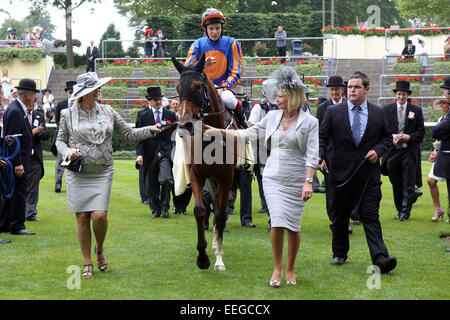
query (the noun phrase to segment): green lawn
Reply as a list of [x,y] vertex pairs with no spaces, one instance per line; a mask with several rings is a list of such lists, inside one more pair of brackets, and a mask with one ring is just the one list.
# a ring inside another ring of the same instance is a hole
[[[109,269],[103,274],[96,267],[93,279],[81,279],[81,288],[70,290],[66,283],[71,275],[66,269],[74,265],[82,268],[83,262],[76,234],[75,216],[67,212],[65,186],[60,194],[54,193],[54,161],[45,161],[46,175],[41,181],[39,215],[43,222],[26,222],[27,229],[36,232],[36,236],[13,236],[2,233],[1,238],[11,239],[13,243],[0,245],[0,299],[214,299],[288,300],[293,299],[449,299],[450,272],[450,254],[445,252],[446,245],[439,237],[443,234],[450,234],[450,224],[429,222],[434,211],[425,178],[431,165],[423,161],[424,183],[424,194],[414,206],[411,219],[403,223],[392,219],[396,214],[393,204],[391,186],[387,178],[383,178],[383,196],[380,214],[384,239],[391,254],[398,258],[398,266],[391,274],[381,275],[380,289],[368,289],[367,282],[371,274],[366,272],[371,262],[362,226],[354,227],[348,261],[344,266],[331,266],[331,235],[328,218],[325,211],[325,195],[314,194],[305,211],[302,226],[302,240],[296,266],[297,286],[285,286],[283,277],[281,289],[276,290],[268,286],[272,271],[272,255],[266,215],[256,213],[260,209],[257,183],[253,184],[253,219],[258,228],[248,229],[240,226],[238,211],[229,218],[227,227],[231,232],[224,235],[224,261],[227,268],[225,272],[214,271],[212,267],[207,270],[199,270],[196,265],[196,226],[191,203],[187,216],[172,215],[171,219],[151,219],[148,207],[141,204],[138,189],[138,173],[131,160],[120,160],[115,163],[116,170],[109,213],[109,229],[105,245],[105,254],[109,263]],[[214,264],[214,250],[210,247],[214,235],[211,230],[207,232],[209,256]],[[440,184],[441,195],[445,195],[445,184]],[[442,196],[442,205],[447,200]]]

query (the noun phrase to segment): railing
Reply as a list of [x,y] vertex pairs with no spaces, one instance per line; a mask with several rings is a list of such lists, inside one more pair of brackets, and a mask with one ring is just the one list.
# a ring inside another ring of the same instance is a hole
[[[389,62],[388,60],[391,59],[395,59],[395,62],[399,61],[398,60],[398,58],[405,57],[420,57],[425,55],[419,54],[407,55],[403,55],[400,53],[393,53],[395,54],[384,55],[382,59],[382,74],[385,74],[385,66],[390,63]],[[433,57],[441,57],[446,56],[443,54],[426,54],[426,55],[428,58]],[[393,60],[390,62],[394,62]],[[419,61],[421,60],[416,60]]]
[[428,31],[433,30],[445,30],[450,29],[450,27],[430,27],[426,28],[404,28],[392,29],[390,28],[385,30],[385,51],[386,51],[390,52],[390,48],[388,48],[388,41],[389,37],[388,36],[390,32],[397,31],[417,31],[424,30]]
[[422,78],[429,77],[446,76],[450,76],[450,74],[381,74],[380,77],[379,88],[380,92],[379,96],[382,97],[383,97],[383,92],[384,88],[383,83],[383,79],[387,78],[406,77],[418,77]]

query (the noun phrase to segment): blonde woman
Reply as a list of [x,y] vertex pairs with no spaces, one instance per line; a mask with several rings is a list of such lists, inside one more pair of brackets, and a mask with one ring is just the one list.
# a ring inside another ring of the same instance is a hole
[[[267,146],[270,146],[270,154],[263,173],[263,186],[271,220],[271,239],[274,262],[274,269],[269,284],[273,287],[280,287],[283,270],[283,252],[284,234],[286,229],[288,241],[286,272],[286,284],[296,284],[294,266],[300,244],[302,217],[306,202],[312,197],[312,183],[315,170],[319,168],[318,163],[319,144],[318,139],[318,120],[300,108],[305,102],[305,86],[292,67],[281,67],[273,72],[268,81],[269,85],[276,87],[276,99],[279,109],[271,111],[259,122],[247,129],[234,132],[221,129],[222,134],[236,134],[243,139],[257,140],[259,136],[264,137]],[[207,126],[207,133],[219,130]]]
[[98,103],[98,98],[100,87],[112,79],[110,77],[98,79],[95,72],[88,72],[77,77],[77,83],[73,88],[73,93],[70,100],[75,101],[72,107],[62,111],[56,144],[57,150],[64,160],[75,161],[80,158],[82,163],[81,171],[77,172],[67,170],[66,178],[68,205],[69,212],[76,212],[77,232],[84,259],[84,271],[82,276],[89,277],[93,275],[93,266],[91,258],[91,234],[90,221],[93,221],[93,230],[96,240],[95,250],[99,271],[105,271],[108,265],[103,252],[103,246],[108,226],[107,216],[114,171],[112,153],[112,139],[113,131],[117,131],[123,138],[136,140],[148,138],[161,131],[159,124],[135,129],[131,127],[109,106]]

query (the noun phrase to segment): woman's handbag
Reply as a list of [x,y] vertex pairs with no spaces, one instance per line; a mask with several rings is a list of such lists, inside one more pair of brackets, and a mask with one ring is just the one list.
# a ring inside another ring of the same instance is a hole
[[[81,157],[73,161],[67,160],[69,161],[63,161],[61,164],[62,167],[64,167],[69,170],[75,172],[80,172],[82,168],[82,159]],[[75,137],[73,131],[72,113],[72,109],[70,109],[69,114],[70,112],[70,117],[72,133],[74,139],[75,141]],[[77,152],[79,152],[79,149],[77,149]]]

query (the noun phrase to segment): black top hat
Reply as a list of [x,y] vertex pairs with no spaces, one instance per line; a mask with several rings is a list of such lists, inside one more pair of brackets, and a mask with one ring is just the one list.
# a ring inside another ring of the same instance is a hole
[[447,77],[444,81],[444,85],[440,86],[440,88],[450,90],[450,77]]
[[412,40],[407,40],[407,44],[412,44]]
[[159,87],[150,87],[146,89],[148,90],[147,91],[148,95],[145,97],[149,100],[157,98],[159,98],[163,97],[163,94],[161,92],[161,88]]
[[26,78],[20,80],[19,85],[14,88],[31,91],[38,92],[40,91],[36,89],[36,83],[34,80]]
[[396,86],[393,90],[394,92],[401,91],[405,91],[410,94],[413,92],[410,89],[410,82],[401,80],[400,80],[396,82]]
[[68,90],[73,90],[73,86],[77,84],[77,82],[75,81],[67,81],[66,84],[66,88],[64,89],[67,93]]
[[344,87],[347,85],[345,85],[343,80],[342,77],[338,76],[331,76],[329,79],[327,84],[326,87],[336,86],[340,86]]

